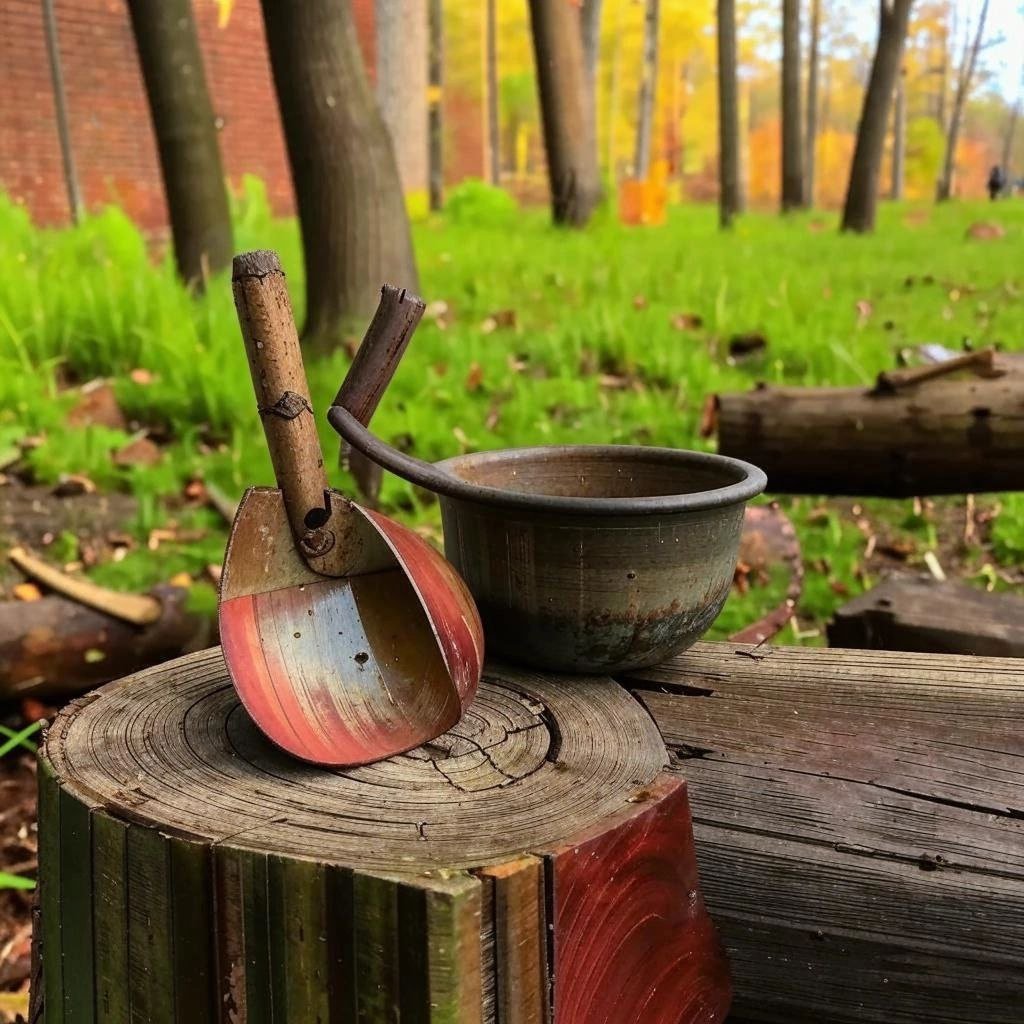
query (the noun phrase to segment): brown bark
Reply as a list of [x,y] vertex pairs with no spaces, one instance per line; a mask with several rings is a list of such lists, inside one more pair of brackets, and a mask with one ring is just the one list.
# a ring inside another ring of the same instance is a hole
[[142,0],[129,0],[128,7],[157,143],[179,275],[187,283],[201,288],[210,273],[228,266],[232,255],[233,239],[224,173],[219,147],[215,117],[203,69],[203,62],[190,0],[162,0],[159,4]]
[[402,0],[375,0],[376,82],[377,98],[394,147],[402,187],[405,193],[426,191],[428,175],[427,164],[428,154],[427,131],[428,47],[427,10],[425,3],[407,3]]
[[602,196],[596,151],[588,142],[585,102],[586,84],[578,7],[570,0],[530,0],[531,23],[551,195],[553,218],[556,224],[584,226]]
[[599,163],[597,115],[598,81],[598,68],[600,52],[600,32],[602,0],[581,0],[580,11],[580,20],[587,91],[585,96],[587,128],[589,142],[594,152],[594,161]]
[[645,0],[645,9],[641,80],[638,104],[638,114],[634,166],[634,177],[639,180],[646,180],[650,172],[651,149],[654,109],[657,91],[658,61],[658,42],[660,17],[659,0]]
[[352,320],[365,318],[375,310],[383,281],[416,290],[418,282],[409,226],[394,151],[363,66],[349,4],[325,0],[284,3],[262,0],[269,52],[296,193],[306,267],[306,316],[303,339],[324,348],[338,345]]
[[428,123],[428,151],[430,210],[439,212],[443,206],[444,179],[443,110],[444,54],[443,0],[429,0]]
[[805,148],[804,167],[804,206],[813,207],[815,199],[816,171],[816,149],[818,133],[818,121],[820,54],[821,0],[812,0],[812,6],[808,60],[804,144]]
[[983,0],[974,36],[965,39],[965,49],[958,72],[947,132],[942,172],[937,185],[936,195],[937,201],[945,201],[951,198],[954,184],[956,165],[956,154],[965,106],[972,86],[978,57],[982,43],[989,5],[989,0]]
[[862,109],[842,220],[842,231],[868,232],[874,229],[881,165],[893,93],[899,71],[907,30],[912,0],[881,0],[880,7],[878,41]]
[[905,88],[906,70],[901,68],[897,76],[894,99],[890,199],[899,201],[903,196],[905,171],[906,135],[906,93]]
[[995,365],[1004,372],[1001,377],[961,379],[939,378],[893,389],[793,388],[764,387],[747,393],[725,394],[718,397],[717,423],[719,452],[755,463],[767,473],[770,493],[823,494],[899,497],[932,494],[955,494],[1024,489],[1024,366],[1003,356]]
[[781,146],[781,209],[785,212],[804,206],[803,149],[801,115],[800,33],[800,0],[783,0],[782,11],[783,50],[782,55],[781,96],[782,139]]
[[734,216],[741,210],[738,85],[735,0],[718,0],[717,10],[718,67],[719,119],[719,207],[720,223],[723,228],[730,227]]

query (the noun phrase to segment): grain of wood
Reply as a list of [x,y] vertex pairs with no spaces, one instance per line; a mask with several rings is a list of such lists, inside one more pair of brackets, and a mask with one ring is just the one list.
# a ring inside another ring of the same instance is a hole
[[1002,1024],[1019,1021],[1024,995],[1024,811],[1020,785],[1024,772],[1024,665],[1014,660],[863,651],[750,647],[702,643],[664,665],[633,675],[628,684],[653,714],[673,755],[675,771],[690,783],[701,875],[711,914],[721,928],[733,965],[737,1015],[747,1021]]

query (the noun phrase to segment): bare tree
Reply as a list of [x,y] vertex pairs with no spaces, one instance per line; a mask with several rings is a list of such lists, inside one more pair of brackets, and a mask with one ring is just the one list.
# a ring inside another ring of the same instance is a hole
[[719,203],[720,225],[724,228],[730,227],[734,216],[741,211],[738,81],[735,0],[718,0],[717,9],[719,124]]
[[645,0],[645,13],[641,78],[634,164],[634,176],[643,181],[649,176],[654,107],[657,88],[659,23],[660,19],[659,0]]
[[901,68],[897,76],[893,107],[893,129],[890,198],[895,201],[903,197],[905,173],[906,138],[906,68]]
[[816,148],[818,132],[820,39],[821,17],[821,0],[812,0],[808,62],[804,143],[805,147],[804,166],[804,205],[810,207],[814,205],[815,194],[816,156]]
[[803,152],[801,121],[800,30],[800,0],[783,0],[782,13],[783,48],[782,55],[781,100],[782,139],[781,144],[781,207],[784,212],[801,207],[804,203]]
[[580,227],[588,221],[601,196],[601,185],[595,146],[589,145],[585,105],[586,85],[579,12],[574,0],[529,0],[539,97],[543,125],[554,222]]
[[84,207],[79,186],[68,118],[58,31],[53,0],[43,0],[43,20],[54,102],[56,126],[61,155],[71,220],[74,225],[80,222]]
[[989,0],[983,0],[973,39],[969,32],[965,34],[964,51],[957,74],[953,97],[953,103],[947,128],[945,152],[940,178],[937,184],[936,197],[938,201],[948,200],[952,194],[955,173],[956,153],[965,105],[972,86],[978,57],[982,44],[989,5]]
[[349,4],[330,0],[304,0],[292,3],[262,0],[267,40],[298,205],[306,267],[306,319],[303,331],[306,341],[326,348],[339,344],[352,318],[365,318],[376,309],[382,281],[417,289],[418,283],[408,221],[393,147],[365,72]]
[[842,231],[868,232],[874,228],[880,172],[893,94],[902,59],[912,0],[880,0],[879,27],[878,39],[860,119],[842,220]]
[[443,160],[443,98],[444,70],[444,45],[443,0],[429,0],[428,103],[428,150],[430,209],[438,212],[443,206],[444,177]]
[[485,0],[482,10],[483,24],[483,85],[485,118],[484,131],[484,174],[493,185],[500,184],[501,167],[500,152],[500,104],[498,69],[496,0]]
[[600,31],[602,0],[581,0],[580,9],[580,21],[587,92],[585,96],[588,139],[595,153],[595,160],[599,161],[598,150],[597,105],[598,94],[597,77],[600,48]]
[[233,253],[232,226],[214,113],[206,82],[201,53],[190,0],[162,0],[158,3],[141,0],[129,0],[128,6],[157,144],[172,232],[176,265],[183,281],[201,289],[209,273],[229,265]]
[[393,143],[402,186],[405,192],[421,192],[427,188],[428,169],[427,118],[424,113],[427,105],[428,71],[428,36],[426,3],[407,3],[403,0],[375,0],[374,14],[376,61],[376,90],[381,112]]

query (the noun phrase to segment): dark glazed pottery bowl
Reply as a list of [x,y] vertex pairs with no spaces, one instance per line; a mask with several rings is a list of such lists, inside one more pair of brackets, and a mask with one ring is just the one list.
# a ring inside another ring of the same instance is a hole
[[733,579],[746,501],[765,490],[766,476],[754,466],[722,456],[670,449],[629,446],[568,446],[510,449],[460,456],[435,464],[450,480],[440,493],[446,556],[469,586],[483,618],[488,653],[542,669],[578,673],[610,673],[652,665],[690,646],[706,632],[725,603]]

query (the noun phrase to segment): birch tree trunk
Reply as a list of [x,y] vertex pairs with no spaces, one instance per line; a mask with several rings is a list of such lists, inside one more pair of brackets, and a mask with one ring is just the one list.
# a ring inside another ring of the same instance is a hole
[[179,276],[188,284],[201,289],[210,273],[227,266],[233,255],[232,227],[214,113],[208,89],[190,0],[163,0],[155,4],[146,0],[129,0],[128,7],[155,134],[172,232],[175,258]]
[[443,135],[444,40],[443,0],[429,0],[429,49],[428,72],[429,83],[428,98],[428,150],[430,209],[436,212],[443,208],[444,177],[443,156],[444,152]]
[[530,0],[532,34],[554,223],[571,226],[584,226],[600,199],[601,187],[596,150],[588,144],[585,103],[586,85],[579,12],[574,0]]
[[806,111],[805,115],[804,202],[805,207],[813,207],[815,199],[816,149],[818,130],[820,40],[821,0],[812,0],[812,5],[808,61]]
[[844,208],[842,227],[843,231],[868,232],[874,229],[880,172],[893,94],[899,72],[909,19],[912,0],[881,0],[878,41],[861,115]]
[[296,193],[306,268],[306,319],[302,336],[313,346],[331,348],[340,343],[353,318],[364,319],[375,311],[383,281],[418,290],[418,281],[408,221],[393,147],[364,69],[349,4],[328,0],[302,0],[301,4],[262,0],[269,52]]
[[741,209],[740,183],[741,179],[740,164],[737,58],[735,11],[735,0],[718,0],[717,7],[719,121],[719,210],[721,228],[731,227],[733,218]]
[[426,191],[428,183],[427,101],[428,73],[428,54],[427,5],[421,2],[408,3],[403,0],[375,0],[376,84],[378,102],[394,148],[402,187],[405,193]]
[[946,138],[946,144],[942,170],[936,193],[937,201],[945,201],[951,198],[954,184],[956,159],[956,153],[965,105],[972,86],[978,57],[982,43],[989,5],[989,0],[983,0],[974,36],[965,40],[965,50],[957,76]]
[[804,205],[803,146],[801,135],[800,15],[800,0],[783,0],[782,11],[783,50],[782,55],[781,111],[782,126],[781,157],[781,207],[784,213]]
[[649,176],[654,108],[657,88],[659,23],[660,19],[659,0],[646,0],[645,9],[642,67],[634,164],[634,177],[643,181]]
[[500,101],[498,72],[496,0],[485,0],[483,11],[483,90],[485,98],[484,153],[485,175],[492,185],[499,185],[501,173],[500,144]]
[[580,11],[580,21],[587,89],[585,100],[588,138],[595,155],[594,159],[599,163],[597,115],[598,89],[598,67],[600,51],[600,31],[602,0],[581,0]]

